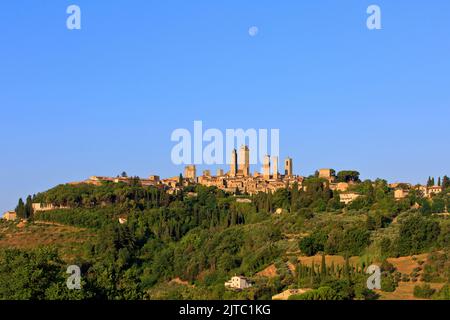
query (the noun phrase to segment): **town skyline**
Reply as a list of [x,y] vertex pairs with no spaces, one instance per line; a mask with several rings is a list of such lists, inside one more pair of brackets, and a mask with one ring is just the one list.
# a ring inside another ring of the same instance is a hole
[[[361,194],[352,190],[356,185],[366,181],[360,179],[360,172],[356,170],[347,170],[337,171],[332,168],[317,169],[313,175],[303,176],[294,172],[293,167],[294,159],[286,156],[279,171],[279,156],[264,155],[261,171],[251,171],[250,151],[249,145],[243,144],[239,149],[232,148],[228,172],[219,168],[214,175],[210,168],[198,173],[196,164],[189,164],[184,167],[184,171],[177,176],[171,177],[162,177],[157,174],[152,174],[147,178],[136,176],[130,176],[124,171],[116,176],[102,176],[94,175],[83,181],[74,181],[58,183],[64,185],[76,185],[85,184],[99,186],[105,183],[119,183],[132,184],[138,181],[144,187],[154,187],[163,188],[171,194],[176,194],[180,192],[186,187],[200,185],[207,187],[215,187],[228,193],[236,195],[240,194],[253,195],[260,193],[274,193],[280,189],[291,188],[307,191],[304,181],[314,177],[322,180],[328,189],[339,194],[340,202],[347,205],[359,198]],[[394,182],[379,178],[386,181],[387,185],[393,192],[395,200],[403,200],[413,191],[419,192],[423,197],[430,198],[441,193],[449,183],[449,177],[445,175],[437,178],[429,176],[426,184],[413,184],[407,181],[398,181]],[[51,203],[41,203],[33,202],[32,207],[35,212],[42,211],[50,211],[60,208],[71,208],[58,206]],[[3,217],[8,220],[15,220],[17,216],[15,210],[8,210],[3,213]],[[36,195],[29,195],[33,201]],[[372,185],[376,186],[376,181],[372,181]],[[22,197],[19,202],[23,201]]]

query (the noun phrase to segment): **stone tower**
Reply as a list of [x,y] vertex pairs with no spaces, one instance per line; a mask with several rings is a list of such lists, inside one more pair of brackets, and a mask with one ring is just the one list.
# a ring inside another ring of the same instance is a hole
[[289,177],[293,175],[293,162],[291,158],[286,158],[285,163],[285,175]]
[[279,157],[276,156],[272,157],[273,176],[273,179],[279,179],[278,164],[278,158]]
[[250,154],[249,149],[247,146],[243,146],[240,148],[239,157],[239,171],[244,177],[248,177],[250,174]]
[[267,155],[264,157],[263,164],[263,176],[266,180],[270,179],[270,168],[271,166],[270,161],[270,157],[271,156]]
[[196,180],[196,166],[194,165],[189,165],[185,167],[184,174],[184,178],[194,180]]
[[236,149],[233,149],[231,156],[231,161],[230,176],[235,177],[236,177],[238,168],[238,164],[237,153]]

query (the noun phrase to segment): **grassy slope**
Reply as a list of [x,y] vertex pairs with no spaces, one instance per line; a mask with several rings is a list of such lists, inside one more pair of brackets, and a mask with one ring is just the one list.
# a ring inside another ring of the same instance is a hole
[[62,225],[60,224],[39,222],[26,224],[21,227],[13,223],[3,223],[0,226],[0,248],[33,249],[45,246],[49,246],[57,248],[62,258],[66,261],[70,261],[83,256],[83,244],[84,244],[94,239],[95,235],[91,230]]

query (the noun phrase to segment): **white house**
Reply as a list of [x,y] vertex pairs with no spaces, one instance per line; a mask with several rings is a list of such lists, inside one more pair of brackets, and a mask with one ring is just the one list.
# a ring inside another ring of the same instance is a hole
[[231,280],[225,283],[225,287],[230,289],[243,290],[252,287],[252,283],[247,278],[240,276],[233,276]]

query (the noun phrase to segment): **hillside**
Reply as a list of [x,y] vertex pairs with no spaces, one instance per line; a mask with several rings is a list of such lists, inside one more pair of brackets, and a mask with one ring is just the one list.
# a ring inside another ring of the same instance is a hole
[[[346,205],[339,202],[339,193],[333,192],[320,179],[312,178],[305,180],[307,191],[294,188],[281,189],[274,193],[245,196],[249,202],[236,201],[236,197],[215,188],[191,186],[171,195],[163,189],[123,183],[104,183],[100,185],[61,185],[33,197],[33,203],[48,203],[65,208],[43,212],[33,212],[27,223],[0,222],[0,298],[65,299],[87,299],[95,297],[102,299],[267,299],[288,289],[309,289],[300,299],[379,299],[448,298],[450,274],[450,222],[448,217],[431,213],[435,202],[449,203],[448,191],[431,199],[421,198],[413,194],[401,201],[395,201],[392,191],[384,181],[364,182],[354,187],[362,194],[359,200]],[[64,285],[65,271],[73,263],[82,268],[83,290],[71,293]],[[382,268],[382,291],[372,291],[366,288],[366,267],[376,263]],[[33,291],[25,290],[28,286],[15,270],[32,273],[50,269],[55,270]],[[254,283],[253,287],[246,290],[226,290],[224,284],[233,275],[244,275]],[[274,214],[279,207],[283,209],[281,214]],[[431,290],[422,286],[430,283]],[[421,209],[414,205],[422,202]]]

